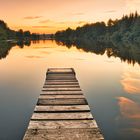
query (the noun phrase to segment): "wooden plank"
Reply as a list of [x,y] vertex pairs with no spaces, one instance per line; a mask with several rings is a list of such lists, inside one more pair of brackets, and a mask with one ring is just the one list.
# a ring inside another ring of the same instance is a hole
[[54,74],[53,72],[49,74],[48,72],[46,76],[68,76],[66,75],[71,76],[75,76],[75,74],[73,73],[69,73],[65,72],[67,73],[63,72],[65,73],[57,72],[57,75],[54,71]]
[[46,80],[64,80],[62,81],[67,80],[72,81],[73,79],[73,81],[77,79],[74,78],[68,78],[70,77],[66,78],[68,77],[63,78],[59,77],[61,78],[57,77],[49,77],[51,78],[46,78]]
[[54,74],[47,74],[46,78],[47,77],[72,77],[76,78],[74,74],[61,74],[63,73],[56,74],[52,73]]
[[45,77],[49,78],[50,76],[50,78],[53,77],[57,77],[66,78],[64,77],[71,78],[76,78],[74,74],[49,74]]
[[93,118],[90,112],[83,112],[85,113],[81,112],[77,112],[79,113],[33,113],[32,117],[30,118],[33,120],[82,120],[82,119],[86,120],[93,119]]
[[79,95],[83,94],[82,91],[43,91],[42,90],[41,95],[48,95],[46,94],[53,95]]
[[85,98],[84,95],[41,95],[40,94],[39,99],[70,99],[68,98],[73,99],[81,99]]
[[80,86],[78,85],[44,85],[43,88],[80,88]]
[[48,82],[48,81],[43,84],[45,85],[79,85],[79,83],[77,82]]
[[46,76],[46,78],[50,78],[53,77],[51,78],[55,77],[68,78],[76,78],[74,74],[49,74]]
[[104,139],[101,133],[100,132],[99,128],[84,129],[80,129],[79,128],[75,129],[29,129],[26,134],[24,138],[24,140],[104,140]]
[[87,105],[75,105],[61,106],[55,106],[51,105],[53,106],[36,106],[34,111],[39,111],[37,112],[41,111],[39,112],[48,111],[90,111],[89,106]]
[[61,129],[59,128],[64,129],[71,129],[74,128],[72,129],[80,128],[78,129],[87,128],[97,128],[97,125],[95,120],[71,120],[67,121],[63,120],[65,121],[30,121],[28,129]]
[[71,68],[50,68],[52,69],[48,69],[47,73],[51,72],[55,72],[53,73],[57,72],[61,73],[62,72],[70,72],[74,73],[74,70]]
[[87,101],[84,99],[38,99],[37,105],[83,105],[87,104]]
[[81,89],[79,88],[43,88],[42,91],[81,91]]
[[90,113],[90,109],[84,96],[81,90],[78,82],[75,76],[75,71],[71,68],[50,68],[52,69],[48,69],[48,71],[46,75],[46,79],[44,84],[43,89],[38,99],[38,101],[33,114],[30,121],[28,128],[24,137],[23,140],[77,140],[102,140],[104,139],[102,134],[101,134],[96,122],[93,118],[92,114]]
[[77,79],[73,80],[69,80],[67,79],[68,80],[64,79],[58,80],[54,79],[56,80],[52,79],[54,80],[47,79],[46,82],[78,82]]

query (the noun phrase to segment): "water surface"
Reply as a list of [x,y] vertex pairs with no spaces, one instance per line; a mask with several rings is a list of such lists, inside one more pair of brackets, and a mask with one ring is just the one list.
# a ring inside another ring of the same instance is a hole
[[80,47],[73,46],[69,47],[63,46],[59,43],[59,45],[54,41],[49,40],[49,41],[32,42],[26,46],[21,46],[21,47],[13,45],[9,47],[3,48],[5,46],[0,46],[0,113],[0,140],[21,140],[24,134],[29,121],[32,114],[39,95],[42,87],[44,83],[45,75],[47,68],[52,67],[72,67],[75,69],[78,79],[90,106],[92,112],[106,139],[107,140],[140,140],[140,71],[139,60],[139,51],[136,57],[132,57],[134,61],[127,60],[121,53],[117,53],[120,55],[110,55],[113,51],[105,49],[103,52],[101,48],[95,51],[91,50],[86,46],[85,46],[88,50],[84,49],[84,50]]

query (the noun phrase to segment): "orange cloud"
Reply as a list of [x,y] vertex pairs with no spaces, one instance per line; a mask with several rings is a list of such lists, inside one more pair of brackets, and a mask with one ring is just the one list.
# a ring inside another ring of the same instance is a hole
[[105,13],[113,13],[117,11],[115,10],[107,10],[109,11],[105,11]]
[[117,100],[118,98],[118,103],[120,110],[120,114],[121,115],[117,116],[116,120],[117,122],[121,127],[119,131],[120,134],[121,132],[121,134],[126,136],[127,137],[131,136],[132,138],[132,135],[134,139],[140,136],[140,104],[137,103],[132,100],[129,99],[124,97],[118,97]]
[[26,16],[28,17],[24,17],[24,19],[30,19],[28,20],[33,19],[38,19],[42,17],[43,16]]
[[52,26],[31,26],[34,28],[52,28]]
[[39,21],[39,23],[47,23],[54,22],[48,19],[46,20]]
[[122,117],[128,119],[134,119],[132,120],[138,119],[139,121],[140,117],[140,105],[133,101],[127,98],[123,97],[118,97],[117,100],[118,98],[118,103],[120,108],[120,112]]
[[121,83],[122,84],[124,89],[127,93],[136,94],[140,94],[140,74],[139,69],[136,65],[135,67],[128,66],[124,68],[123,80],[122,78]]
[[[49,33],[54,33],[58,30],[66,29],[69,25],[72,28],[76,28],[76,26],[81,26],[82,23],[78,24],[77,22],[84,21],[92,23],[92,22],[101,21],[108,21],[109,18],[115,19],[117,18],[121,18],[123,14],[128,14],[137,10],[140,13],[140,9],[139,0],[115,0],[117,1],[109,0],[100,1],[98,0],[46,0],[13,0],[15,1],[7,0],[3,0],[0,5],[1,15],[1,19],[2,19],[7,22],[10,27],[10,28],[18,30],[20,28],[18,27],[23,28],[32,32]],[[43,31],[43,29],[39,28],[37,30],[31,26],[39,26],[39,24],[50,24],[47,26],[52,26],[55,28],[48,29]],[[59,22],[65,22],[63,25]],[[45,20],[45,19],[49,19],[50,20]],[[13,21],[13,17],[15,17],[14,19]],[[40,20],[40,23],[39,22],[38,20]],[[23,17],[25,18],[20,18]],[[57,25],[60,24],[62,25]]]

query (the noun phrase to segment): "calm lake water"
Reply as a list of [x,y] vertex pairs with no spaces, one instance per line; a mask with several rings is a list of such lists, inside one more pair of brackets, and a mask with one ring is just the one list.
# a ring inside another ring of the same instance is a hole
[[[30,46],[26,46],[22,47],[14,46],[7,50],[3,50],[0,45],[0,86],[0,140],[22,140],[27,126],[29,121],[32,114],[45,79],[45,75],[47,68],[52,67],[72,67],[75,69],[80,85],[83,90],[92,111],[93,115],[101,129],[104,136],[106,140],[140,140],[140,66],[138,63],[132,64],[123,61],[115,55],[111,57],[108,57],[107,52],[101,53],[92,53],[88,48],[88,53],[81,49],[78,49],[74,46],[70,47],[62,46],[59,42],[59,46],[55,41],[41,41],[36,43],[32,42]],[[137,53],[140,55],[140,52]]]

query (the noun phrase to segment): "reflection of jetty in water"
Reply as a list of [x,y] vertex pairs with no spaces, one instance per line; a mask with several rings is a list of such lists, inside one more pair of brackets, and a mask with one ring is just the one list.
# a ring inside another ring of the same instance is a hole
[[122,60],[120,61],[127,62],[128,64],[132,64],[134,65],[136,63],[140,64],[140,45],[136,44],[130,44],[132,45],[118,43],[118,44],[98,42],[92,42],[86,41],[80,42],[76,41],[78,42],[64,41],[57,41],[55,42],[59,45],[64,45],[68,47],[69,48],[73,46],[75,46],[79,49],[82,49],[87,52],[92,52],[98,55],[104,55],[106,53],[107,56],[110,57],[118,57]]

